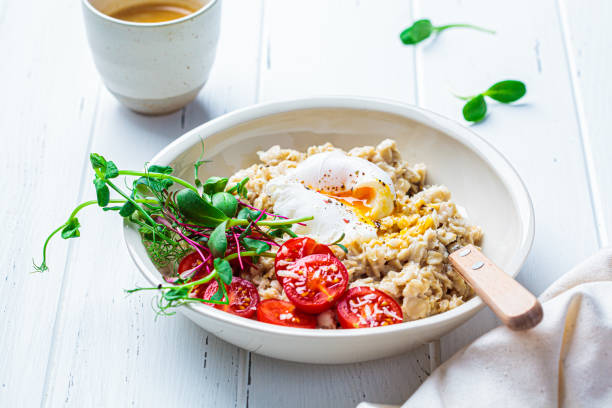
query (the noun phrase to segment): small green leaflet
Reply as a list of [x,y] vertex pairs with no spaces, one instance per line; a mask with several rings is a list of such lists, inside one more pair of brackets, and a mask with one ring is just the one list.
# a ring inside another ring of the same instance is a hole
[[233,217],[236,213],[238,205],[236,198],[231,194],[224,192],[216,192],[212,197],[212,205],[216,208],[223,212],[227,217]]
[[227,184],[228,180],[227,178],[213,177],[209,177],[203,185],[203,191],[205,194],[212,195],[215,193],[220,192],[224,190]]
[[429,19],[422,19],[414,22],[413,25],[407,28],[400,33],[400,40],[406,45],[414,45],[419,43],[430,37],[434,33],[439,33],[450,28],[467,28],[489,33],[494,35],[494,31],[470,24],[449,24],[441,26],[434,26]]
[[213,295],[210,299],[210,300],[215,301],[220,301],[223,299],[224,293],[222,287],[223,283],[221,282],[219,282],[218,287],[218,289]]
[[110,161],[106,161],[106,167],[104,172],[104,176],[106,179],[110,179],[118,177],[119,174],[118,169],[114,162]]
[[266,251],[270,250],[271,247],[268,243],[264,242],[258,240],[245,237],[243,241],[245,245],[248,249],[256,251],[257,254],[260,254]]
[[[246,207],[243,207],[238,213],[236,217],[236,218],[254,221],[258,219],[262,211],[252,210]],[[260,220],[264,220],[268,217],[265,213],[261,216]]]
[[109,204],[110,196],[110,192],[108,187],[105,181],[97,177],[92,181],[95,186],[96,190],[96,195],[98,204],[100,207],[104,207]]
[[486,96],[499,102],[507,104],[515,101],[523,97],[526,93],[526,87],[523,82],[515,80],[505,80],[494,84],[485,91],[473,97],[466,97],[456,96],[461,99],[468,100],[464,106],[462,112],[465,120],[475,123],[481,121],[485,118],[487,111],[487,104],[484,96]]
[[245,186],[249,179],[250,178],[246,177],[239,182],[234,186],[228,190],[228,193],[237,193],[240,197],[245,198],[247,198],[248,191],[246,187]]
[[228,218],[222,211],[216,208],[202,198],[195,191],[188,189],[183,189],[176,194],[176,201],[180,211],[187,219],[203,226],[211,227],[215,227]]
[[79,230],[80,224],[77,218],[73,217],[73,218],[69,219],[65,226],[62,230],[61,233],[61,237],[64,239],[75,238],[80,236],[80,232]]
[[465,120],[472,122],[478,122],[484,119],[486,115],[487,109],[487,105],[482,94],[480,94],[469,100],[464,106],[462,112]]
[[415,21],[413,25],[407,28],[400,34],[400,38],[403,43],[407,45],[413,45],[418,43],[428,38],[432,34],[433,30],[433,26],[430,20],[426,19]]
[[227,220],[225,220],[214,229],[209,238],[207,244],[213,256],[218,258],[224,256],[227,248],[227,241],[226,232]]
[[119,214],[123,217],[127,217],[131,215],[136,210],[136,206],[130,201],[127,201],[121,208],[119,212]]
[[141,195],[146,196],[150,196],[155,195],[150,192],[161,192],[168,189],[169,187],[173,185],[173,181],[169,179],[164,179],[145,177],[143,176],[134,181],[133,186]]
[[151,165],[146,169],[148,173],[156,173],[169,175],[173,172],[173,168],[169,166]]
[[223,283],[230,285],[232,280],[233,274],[232,269],[230,263],[226,260],[222,258],[215,258],[214,261],[214,267]]
[[91,153],[90,156],[90,161],[94,169],[104,169],[106,165],[106,159],[102,156],[96,153]]
[[190,288],[177,288],[175,289],[170,289],[165,292],[163,296],[165,300],[172,301],[179,300],[184,298],[188,295],[189,289]]
[[515,80],[506,80],[497,83],[491,86],[484,94],[489,97],[502,103],[510,103],[515,101],[523,97],[526,93],[526,88],[525,84],[519,81]]

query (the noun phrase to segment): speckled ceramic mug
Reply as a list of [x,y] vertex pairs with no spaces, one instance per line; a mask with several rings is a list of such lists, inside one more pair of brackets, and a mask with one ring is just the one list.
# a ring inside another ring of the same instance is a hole
[[202,6],[199,10],[182,18],[158,23],[135,23],[110,17],[117,9],[139,4],[140,0],[82,0],[86,31],[96,66],[107,88],[119,101],[132,110],[146,114],[163,114],[177,110],[193,100],[206,82],[214,61],[219,34],[221,10],[221,0],[197,0]]

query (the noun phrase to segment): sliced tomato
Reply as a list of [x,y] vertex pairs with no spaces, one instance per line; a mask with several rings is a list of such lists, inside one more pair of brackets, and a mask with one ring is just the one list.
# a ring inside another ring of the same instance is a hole
[[354,287],[348,291],[342,299],[338,302],[337,309],[338,320],[343,328],[359,328],[384,326],[403,322],[403,314],[400,306],[393,298],[381,291],[367,287]]
[[[179,264],[178,270],[178,274],[180,275],[188,270],[192,269],[203,263],[203,260],[197,252],[192,252],[184,257]],[[196,273],[190,280],[193,281],[201,279],[209,274],[212,270],[212,265],[209,261],[209,270],[207,270],[206,265],[201,267]]]
[[[293,238],[286,241],[279,249],[276,255],[275,262],[275,268],[276,272],[284,270],[295,261],[306,256],[314,254],[325,254],[334,255],[331,249],[326,245],[320,244],[313,239],[306,237],[302,237],[300,238]],[[277,278],[282,284],[282,279]]]
[[[259,300],[259,296],[256,287],[250,282],[244,279],[237,277],[233,277],[230,286],[226,286],[229,299],[229,304],[211,304],[216,308],[242,317],[249,318],[255,314]],[[217,281],[213,280],[207,287],[202,298],[209,300],[217,292],[219,285]]]
[[281,283],[288,298],[298,309],[307,313],[318,314],[330,308],[344,293],[348,284],[348,274],[344,264],[333,255],[327,254],[314,254],[303,257],[288,265],[286,269],[276,271],[277,278]]
[[273,299],[268,299],[261,302],[260,303],[257,309],[257,317],[259,321],[282,326],[313,329],[317,327],[317,320],[316,316],[310,315],[302,312],[295,307],[295,305],[290,302]]

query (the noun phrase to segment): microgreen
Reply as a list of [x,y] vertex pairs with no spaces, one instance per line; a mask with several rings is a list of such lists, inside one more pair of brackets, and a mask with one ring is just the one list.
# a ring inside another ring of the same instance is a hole
[[238,205],[237,199],[232,194],[225,192],[216,192],[212,197],[211,202],[213,206],[221,211],[228,217],[233,217],[236,213]]
[[[54,230],[44,242],[42,262],[33,268],[40,272],[47,270],[46,256],[49,242],[58,233],[65,239],[80,237],[80,223],[76,215],[83,209],[96,204],[106,212],[116,212],[138,228],[149,257],[156,267],[164,270],[165,279],[173,285],[127,290],[128,294],[144,290],[154,290],[160,293],[155,303],[157,315],[171,315],[176,307],[194,302],[228,304],[227,287],[231,282],[234,272],[229,261],[239,259],[240,268],[249,267],[261,257],[274,257],[270,244],[280,245],[273,241],[274,237],[295,236],[291,228],[295,223],[311,220],[312,217],[288,219],[255,208],[238,199],[247,196],[247,177],[226,191],[228,178],[211,177],[203,183],[196,182],[196,186],[173,175],[173,167],[156,165],[145,167],[145,171],[121,170],[114,163],[95,153],[91,153],[90,160],[94,173],[93,183],[96,191],[96,199],[81,203],[72,212],[65,223]],[[192,289],[215,279],[219,285],[219,291],[210,299],[200,299],[193,297]],[[191,269],[178,273],[178,264],[189,252],[196,252],[204,261]],[[125,190],[113,181],[119,176],[132,177],[130,183],[124,182]],[[205,161],[199,160],[194,166],[194,172],[197,180],[198,167]],[[197,278],[199,269],[204,272],[204,278]],[[118,194],[118,198],[110,198],[111,190]],[[248,263],[243,264],[243,258],[252,258]]]
[[459,99],[467,100],[462,111],[465,120],[472,122],[477,122],[481,121],[485,118],[487,111],[487,106],[485,96],[495,100],[499,102],[507,104],[515,101],[523,97],[526,93],[526,87],[523,82],[515,80],[504,80],[493,85],[485,91],[477,95],[467,97],[455,95]]
[[429,19],[422,19],[414,22],[413,25],[407,28],[400,33],[400,40],[406,45],[414,45],[419,43],[430,37],[433,33],[438,34],[443,31],[452,28],[467,28],[485,32],[493,35],[495,31],[469,24],[449,24],[441,26],[434,26]]
[[219,257],[224,256],[227,249],[227,245],[228,243],[226,233],[227,224],[227,220],[220,224],[211,232],[208,240],[207,245],[214,257]]
[[345,235],[344,231],[339,238],[333,242],[328,245],[331,246],[337,246],[342,249],[345,253],[348,253],[348,249],[343,245],[339,243],[344,239]]

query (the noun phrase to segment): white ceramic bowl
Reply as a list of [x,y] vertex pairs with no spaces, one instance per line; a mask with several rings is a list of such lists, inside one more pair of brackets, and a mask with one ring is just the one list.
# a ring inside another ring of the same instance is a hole
[[[309,146],[329,142],[343,148],[376,144],[387,137],[395,139],[404,158],[413,163],[424,162],[428,169],[427,184],[445,184],[450,189],[456,202],[466,208],[472,221],[483,228],[485,236],[482,246],[484,252],[505,271],[513,276],[517,275],[530,250],[534,233],[534,215],[529,195],[517,173],[503,156],[488,143],[464,127],[437,115],[418,108],[398,103],[351,97],[323,97],[261,104],[230,113],[202,125],[176,140],[154,157],[150,163],[173,166],[178,175],[189,180],[193,178],[193,162],[197,160],[201,151],[200,139],[205,139],[205,158],[214,161],[201,169],[203,178],[210,175],[226,176],[257,161],[256,151],[276,145],[303,150]],[[207,331],[235,345],[260,354],[291,361],[314,363],[349,363],[391,356],[438,338],[468,320],[484,305],[479,298],[474,298],[450,311],[420,320],[385,327],[348,330],[311,330],[276,326],[234,316],[203,304],[191,304],[180,308],[184,314]],[[129,223],[124,223],[125,238],[130,254],[147,281],[153,286],[164,282],[148,257],[137,232]]]

